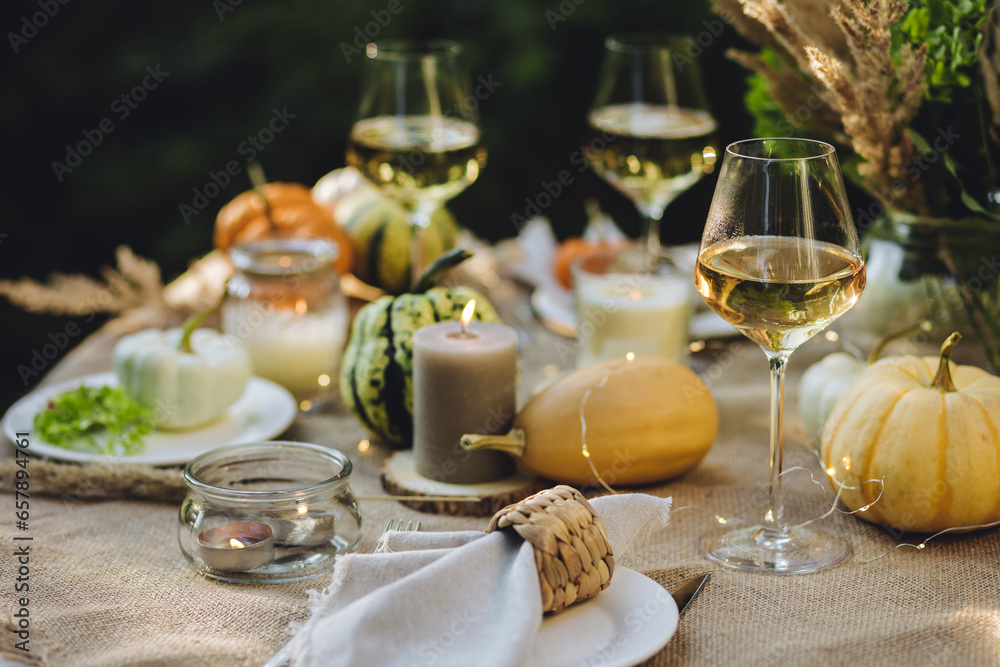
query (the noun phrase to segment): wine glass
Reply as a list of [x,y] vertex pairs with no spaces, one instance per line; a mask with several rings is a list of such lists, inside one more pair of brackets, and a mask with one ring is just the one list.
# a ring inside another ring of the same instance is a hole
[[771,458],[767,510],[762,523],[748,528],[720,529],[701,538],[700,549],[710,559],[735,569],[776,573],[808,573],[838,563],[851,553],[850,544],[839,536],[807,525],[789,526],[784,513],[782,486],[782,403],[785,366],[793,351],[849,309],[859,297],[866,283],[863,260],[834,148],[826,143],[810,140],[769,138],[740,141],[727,146],[704,232],[695,274],[695,287],[711,308],[762,348],[771,365],[770,449]]
[[480,145],[480,132],[475,111],[479,101],[472,95],[468,76],[462,64],[461,45],[449,40],[416,41],[387,40],[371,44],[366,48],[367,66],[359,108],[347,143],[347,162],[405,208],[413,228],[411,247],[411,271],[414,284],[424,268],[423,235],[433,212],[476,180],[485,160],[485,151]]
[[611,35],[605,42],[606,49],[596,95],[588,115],[588,131],[584,147],[587,160],[597,174],[633,201],[646,222],[646,244],[651,253],[658,254],[660,247],[660,223],[666,206],[705,175],[714,172],[717,154],[715,135],[716,123],[709,111],[696,61],[689,57],[693,45],[690,37],[645,33]]

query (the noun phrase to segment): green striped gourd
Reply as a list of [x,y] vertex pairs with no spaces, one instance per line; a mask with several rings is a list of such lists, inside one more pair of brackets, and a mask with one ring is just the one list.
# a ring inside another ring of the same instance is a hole
[[446,270],[470,256],[464,249],[455,249],[438,259],[425,273],[414,292],[396,296],[386,295],[363,307],[356,315],[343,359],[340,377],[340,392],[345,404],[371,434],[387,444],[406,447],[412,445],[412,335],[421,326],[441,321],[458,319],[469,299],[476,299],[475,319],[499,323],[497,311],[482,294],[468,287],[430,287]]
[[[390,294],[407,293],[411,285],[411,239],[414,232],[406,212],[398,203],[386,197],[353,168],[348,167],[330,173],[319,181],[313,191],[314,199],[331,210],[336,221],[348,233],[352,248],[352,273],[362,281],[379,288]],[[424,256],[429,263],[456,246],[458,229],[453,216],[443,207],[431,215],[429,226],[424,230]]]

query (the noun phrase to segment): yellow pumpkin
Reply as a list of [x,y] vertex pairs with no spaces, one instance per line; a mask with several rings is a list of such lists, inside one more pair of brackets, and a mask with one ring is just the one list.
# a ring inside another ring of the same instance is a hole
[[903,531],[935,532],[951,528],[967,528],[1000,520],[1000,379],[977,367],[956,365],[948,359],[960,337],[956,332],[943,344],[939,357],[892,356],[867,367],[833,409],[823,431],[821,455],[835,489],[844,484],[840,499],[851,511],[866,508],[857,515],[871,523],[884,524]]
[[684,366],[659,358],[639,357],[629,360],[623,357],[578,369],[556,380],[530,399],[516,416],[511,432],[504,436],[464,435],[460,444],[467,449],[495,449],[512,454],[527,471],[559,482],[580,485],[600,484],[582,451],[581,405],[586,422],[589,458],[603,479],[610,484],[633,485],[655,482],[681,475],[696,466],[709,451],[718,429],[718,412],[714,399],[706,386],[694,372]]

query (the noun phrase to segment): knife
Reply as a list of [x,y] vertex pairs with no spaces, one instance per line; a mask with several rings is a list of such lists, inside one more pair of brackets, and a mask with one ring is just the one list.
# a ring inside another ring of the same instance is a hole
[[706,581],[707,581],[713,572],[709,571],[686,581],[671,591],[671,594],[677,604],[679,615],[682,615],[693,600],[700,592]]

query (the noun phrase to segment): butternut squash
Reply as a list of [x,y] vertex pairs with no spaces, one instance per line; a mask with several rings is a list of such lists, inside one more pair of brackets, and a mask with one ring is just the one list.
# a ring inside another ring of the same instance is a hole
[[557,380],[530,399],[517,415],[510,434],[499,436],[469,434],[463,437],[461,445],[467,449],[494,449],[504,451],[518,458],[521,466],[531,473],[562,483],[577,485],[599,484],[584,454],[581,412],[586,424],[586,443],[589,456],[600,476],[610,485],[632,485],[652,483],[681,475],[696,466],[708,452],[718,431],[718,408],[707,387],[695,373],[684,366],[659,358],[616,359],[578,369]]

